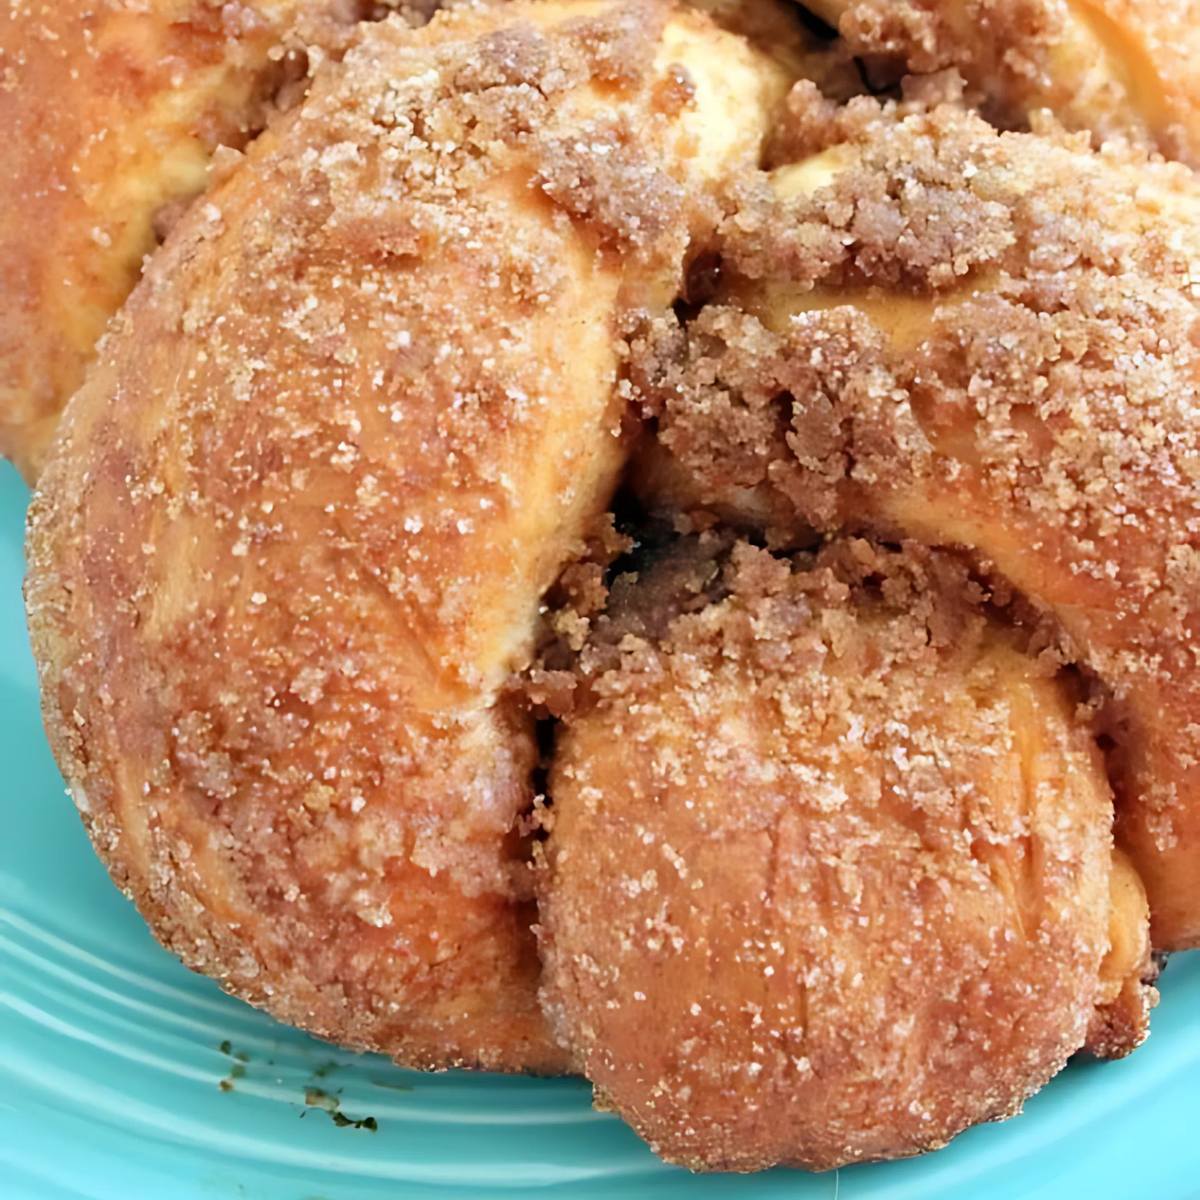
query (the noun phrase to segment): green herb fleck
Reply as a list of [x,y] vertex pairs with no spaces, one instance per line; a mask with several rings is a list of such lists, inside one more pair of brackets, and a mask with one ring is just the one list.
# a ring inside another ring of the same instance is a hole
[[233,1090],[233,1084],[228,1078],[223,1078],[218,1081],[218,1087],[223,1092],[229,1092]]
[[330,1114],[335,1126],[365,1129],[371,1132],[376,1132],[378,1128],[376,1119],[371,1115],[361,1119],[350,1119],[338,1110]]
[[305,1105],[311,1107],[318,1107],[332,1113],[338,1108],[338,1100],[320,1088],[310,1087],[305,1089]]
[[378,1129],[377,1120],[372,1116],[361,1118],[348,1117],[340,1111],[338,1098],[330,1095],[321,1088],[310,1087],[305,1089],[305,1103],[308,1107],[321,1109],[329,1115],[335,1126],[367,1130],[373,1133]]
[[225,1040],[220,1043],[219,1048],[220,1052],[225,1055],[230,1055],[232,1051],[231,1041]]

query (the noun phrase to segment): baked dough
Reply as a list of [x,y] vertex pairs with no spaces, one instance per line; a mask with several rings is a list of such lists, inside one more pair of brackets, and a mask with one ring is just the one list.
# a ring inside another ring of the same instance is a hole
[[[30,513],[28,609],[49,737],[99,853],[166,945],[227,989],[316,1034],[415,1066],[582,1072],[662,1155],[698,1169],[820,1168],[931,1149],[974,1122],[1010,1115],[1075,1052],[1124,1055],[1145,1037],[1158,951],[1200,943],[1196,639],[1200,226],[1196,176],[1147,148],[1182,150],[1138,108],[1102,150],[1118,90],[1080,90],[1063,68],[1062,127],[1033,111],[1047,96],[996,85],[1007,134],[969,109],[984,84],[970,29],[930,19],[962,52],[951,64],[886,49],[908,78],[887,102],[860,95],[886,46],[848,80],[856,27],[825,41],[777,7],[642,0],[517,0],[373,22],[239,153],[227,149],[121,306],[67,411]],[[219,55],[212,81],[233,129],[275,83]],[[62,263],[103,276],[110,310],[137,274],[124,242]],[[100,325],[49,328],[41,299],[22,316],[70,341],[80,370]],[[143,241],[166,176],[112,169],[99,180],[157,179],[132,214]],[[77,238],[74,208],[50,231]]]
[[833,144],[769,176],[768,198],[751,196],[727,225],[724,291],[682,332],[668,320],[646,338],[641,356],[645,403],[671,458],[675,492],[694,504],[740,506],[749,525],[769,512],[776,541],[847,529],[967,549],[983,573],[1005,581],[1058,623],[1058,654],[1089,672],[1106,696],[1100,720],[1117,797],[1118,835],[1149,891],[1155,947],[1177,950],[1200,943],[1200,682],[1191,648],[1197,636],[1197,479],[1200,475],[1200,349],[1196,340],[1200,241],[1200,186],[1190,170],[1123,151],[1094,154],[1076,139],[1002,134],[953,105],[905,115],[852,103],[826,132]]
[[612,490],[625,453],[613,331],[627,306],[671,303],[691,241],[717,218],[712,192],[725,173],[752,169],[772,111],[789,82],[776,64],[704,17],[653,1],[566,0],[448,11],[418,32],[393,19],[368,27],[340,70],[319,76],[308,99],[251,144],[245,162],[185,215],[129,300],[70,413],[31,515],[29,611],[52,743],[102,856],[168,947],[232,991],[325,1038],[389,1053],[405,1064],[559,1071],[567,1055],[548,1038],[537,1003],[531,884],[519,819],[533,805],[534,721],[505,684],[532,656],[541,597]]
[[[1100,754],[1064,683],[985,612],[961,565],[916,547],[890,552],[849,540],[792,563],[738,542],[719,582],[724,598],[674,618],[657,638],[624,633],[608,662],[599,657],[557,743],[549,787],[554,800],[538,889],[547,1008],[600,1094],[665,1158],[694,1168],[748,1171],[783,1163],[818,1169],[930,1150],[972,1123],[1010,1115],[1084,1044],[1092,1024],[1109,1052],[1123,1053],[1143,1038],[1147,1013],[1145,911],[1124,867],[1112,884],[1111,797]],[[1126,1021],[1096,1009],[1127,989]],[[1107,962],[1110,912],[1119,953]]]
[[838,29],[849,51],[863,57],[869,73],[926,75],[949,69],[962,73],[974,100],[993,120],[1020,128],[1041,110],[1048,110],[1069,129],[1090,131],[1099,143],[1112,138],[1129,139],[1195,166],[1200,165],[1200,81],[1195,68],[1200,58],[1200,4],[1195,0],[805,0],[805,6]]
[[96,340],[141,273],[142,262],[183,205],[203,190],[215,151],[219,169],[227,169],[248,140],[262,128],[280,93],[291,94],[323,56],[340,54],[369,3],[348,0],[16,0],[0,13],[0,303],[0,454],[13,460],[28,480],[36,478],[64,404],[81,382]]

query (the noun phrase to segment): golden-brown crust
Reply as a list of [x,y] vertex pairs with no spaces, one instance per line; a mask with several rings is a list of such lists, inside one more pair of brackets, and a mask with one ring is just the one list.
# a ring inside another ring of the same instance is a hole
[[262,127],[278,90],[328,54],[341,53],[367,3],[354,0],[170,0],[18,0],[0,12],[0,277],[0,453],[14,460],[30,481],[37,475],[63,405],[81,381],[99,335],[140,274],[143,256],[153,249],[164,217],[205,188],[207,164],[217,146],[238,150]]
[[743,544],[735,547],[722,600],[674,621],[660,640],[626,636],[560,734],[551,772],[552,819],[538,882],[547,1010],[598,1089],[664,1157],[696,1169],[752,1170],[783,1162],[818,1169],[939,1147],[970,1123],[1012,1115],[1084,1042],[1097,998],[1108,935],[1111,799],[1100,754],[1067,693],[984,611],[961,567],[915,547],[898,554],[850,541],[799,570]]
[[[727,227],[726,261],[735,276],[724,298],[694,321],[682,360],[672,328],[647,338],[647,402],[667,446],[679,452],[710,495],[728,482],[770,484],[790,499],[798,522],[832,530],[857,527],[973,549],[978,561],[1056,617],[1064,633],[1063,654],[1087,666],[1109,690],[1106,714],[1121,836],[1149,890],[1156,947],[1180,948],[1200,942],[1200,806],[1200,683],[1189,647],[1199,631],[1195,594],[1200,371],[1196,283],[1200,249],[1200,187],[1187,169],[1117,152],[1095,154],[1070,140],[996,132],[950,106],[905,118],[852,103],[841,118],[844,153],[816,182],[780,172],[775,180],[793,198],[775,202],[751,191]],[[737,425],[742,454],[730,465],[730,425]]]
[[340,70],[320,75],[307,101],[252,144],[243,163],[182,218],[121,314],[69,415],[31,514],[28,604],[52,742],[100,852],[164,941],[191,965],[289,1021],[349,1045],[381,1049],[412,1065],[559,1070],[566,1056],[546,1035],[534,995],[538,964],[530,924],[530,882],[517,820],[532,803],[533,722],[501,688],[531,653],[539,599],[610,492],[623,454],[612,329],[625,302],[668,304],[676,291],[690,232],[713,222],[711,191],[723,170],[750,167],[782,84],[771,66],[705,20],[652,0],[622,6],[571,0],[444,13],[420,31],[393,20],[369,27]]
[[1113,137],[1128,138],[1192,165],[1200,165],[1200,83],[1194,66],[1200,54],[1200,4],[1195,0],[806,0],[806,5],[838,28],[850,51],[864,56],[877,72],[901,68],[922,76],[952,68],[962,73],[971,88],[970,98],[994,119],[1011,127],[1026,127],[1032,114],[1047,108],[1069,129],[1090,131],[1099,142]]
[[1087,1035],[1086,1050],[1100,1058],[1125,1057],[1148,1037],[1150,1011],[1157,1002],[1157,992],[1153,985],[1158,975],[1158,964],[1152,955],[1149,934],[1149,909],[1144,887],[1136,870],[1126,854],[1117,848],[1114,852],[1110,883],[1111,900],[1108,950],[1100,967],[1101,988]]

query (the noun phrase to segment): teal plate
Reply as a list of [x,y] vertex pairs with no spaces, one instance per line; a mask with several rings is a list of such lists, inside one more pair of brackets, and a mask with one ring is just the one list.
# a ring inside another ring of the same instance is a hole
[[0,466],[0,806],[0,1200],[414,1200],[421,1197],[654,1197],[932,1200],[936,1198],[1190,1198],[1200,1194],[1200,954],[1176,957],[1169,965],[1150,1043],[1122,1063],[1074,1063],[1011,1122],[972,1130],[939,1154],[817,1176],[781,1170],[753,1177],[697,1177],[659,1163],[617,1119],[594,1112],[582,1082],[450,1073],[428,1076],[399,1070],[380,1058],[344,1053],[278,1024],[189,972],[158,946],[94,857],[44,741],[20,600],[23,513],[28,494],[10,468]]

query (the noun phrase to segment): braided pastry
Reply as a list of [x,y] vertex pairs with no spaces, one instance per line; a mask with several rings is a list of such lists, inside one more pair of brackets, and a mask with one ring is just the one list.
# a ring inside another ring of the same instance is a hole
[[[866,40],[868,4],[837,6],[843,38],[773,3],[516,0],[368,23],[181,216],[117,314],[65,416],[30,512],[27,605],[50,740],[98,851],[165,945],[229,990],[316,1034],[418,1066],[582,1073],[661,1155],[699,1169],[815,1168],[921,1152],[976,1122],[1010,1115],[1078,1050],[1119,1057],[1145,1038],[1159,951],[1200,944],[1199,681],[1192,658],[1198,455],[1200,192],[1189,167],[1148,155],[1149,140],[1186,158],[1186,140],[1139,116],[1101,149],[1114,111],[1059,71],[1057,91],[1006,91],[1005,133],[972,112],[974,49],[949,17],[929,46],[958,45],[951,60]],[[912,74],[885,100],[855,94],[886,53]],[[1029,110],[1067,94],[1066,130]],[[1195,116],[1180,93],[1170,129]]]

